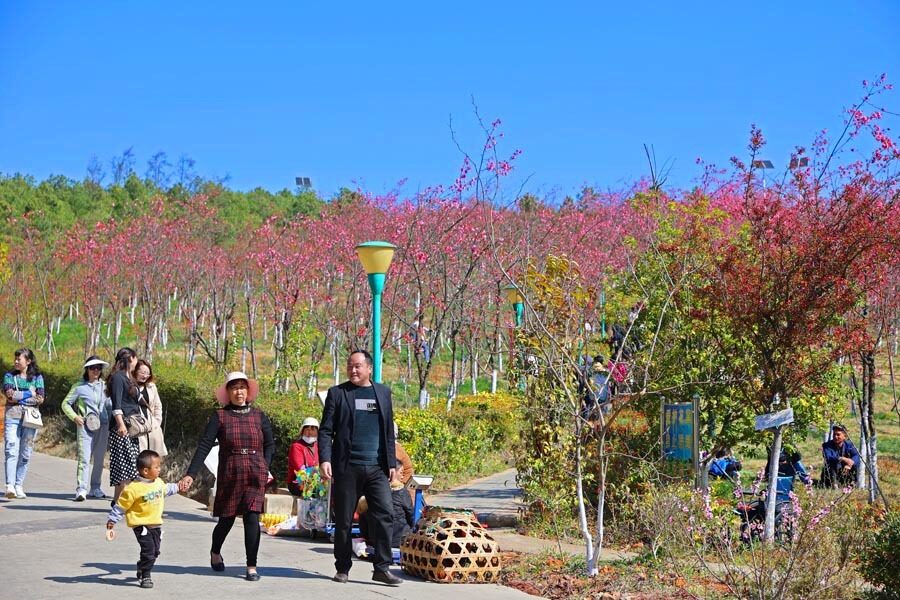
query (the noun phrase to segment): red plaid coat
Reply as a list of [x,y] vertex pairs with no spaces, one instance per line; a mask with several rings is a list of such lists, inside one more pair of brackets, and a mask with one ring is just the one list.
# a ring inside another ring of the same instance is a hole
[[271,425],[265,414],[257,408],[241,409],[230,406],[223,409],[218,409],[209,422],[188,471],[188,475],[195,476],[217,438],[219,442],[219,459],[216,486],[216,494],[213,515],[217,517],[229,517],[242,515],[246,512],[263,512],[265,489],[268,476],[268,466],[274,452],[274,441]]

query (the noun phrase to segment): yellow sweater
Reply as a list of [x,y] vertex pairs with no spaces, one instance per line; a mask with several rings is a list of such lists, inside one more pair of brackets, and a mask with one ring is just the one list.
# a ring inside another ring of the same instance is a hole
[[164,498],[176,494],[178,490],[177,484],[166,484],[160,477],[153,481],[140,478],[129,483],[120,495],[117,504],[110,513],[109,520],[116,523],[125,515],[127,526],[131,528],[142,526],[158,526],[162,524],[162,516],[164,505]]

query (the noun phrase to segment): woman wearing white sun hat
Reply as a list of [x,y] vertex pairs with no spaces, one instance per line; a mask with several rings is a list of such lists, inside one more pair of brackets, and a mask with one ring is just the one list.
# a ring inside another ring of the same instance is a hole
[[[76,426],[77,448],[77,460],[75,501],[84,501],[87,497],[96,498],[106,498],[101,488],[101,480],[104,456],[107,449],[111,408],[111,401],[105,392],[102,371],[109,364],[93,354],[83,364],[83,378],[71,388],[61,405],[62,411]],[[92,464],[89,478],[87,469]]]

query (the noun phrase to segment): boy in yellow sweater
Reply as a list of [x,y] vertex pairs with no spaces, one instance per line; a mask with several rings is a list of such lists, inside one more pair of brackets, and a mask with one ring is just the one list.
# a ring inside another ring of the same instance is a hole
[[127,526],[133,529],[140,547],[140,558],[137,564],[137,578],[141,588],[152,588],[151,571],[160,552],[162,516],[165,497],[176,494],[178,490],[177,484],[167,484],[159,478],[161,463],[160,454],[151,450],[144,450],[138,455],[137,462],[138,478],[126,486],[109,514],[106,526],[108,532],[112,532],[115,524],[125,517]]

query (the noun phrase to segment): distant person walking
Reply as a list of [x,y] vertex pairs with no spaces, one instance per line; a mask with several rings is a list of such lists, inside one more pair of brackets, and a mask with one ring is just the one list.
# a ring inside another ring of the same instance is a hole
[[22,499],[27,497],[23,487],[33,449],[37,428],[27,426],[25,412],[28,407],[40,407],[45,397],[44,382],[34,354],[29,348],[22,348],[15,351],[14,368],[4,375],[3,390],[6,396],[6,410],[4,418],[5,436],[5,459],[6,497]]
[[403,580],[390,572],[393,517],[393,504],[390,481],[395,479],[396,459],[394,427],[390,387],[372,382],[373,360],[370,354],[362,349],[350,353],[347,365],[348,381],[328,389],[318,437],[320,472],[324,480],[333,479],[333,491],[335,519],[334,550],[336,573],[332,580],[346,584],[352,563],[350,532],[352,518],[360,497],[365,494],[369,513],[369,530],[375,550],[373,580],[393,586],[399,585]]
[[101,488],[101,480],[104,456],[108,445],[111,402],[105,392],[102,371],[109,364],[93,354],[84,362],[82,380],[73,385],[61,405],[62,412],[76,424],[77,452],[77,463],[75,501],[84,501],[87,497],[96,498],[106,498],[105,494]]
[[219,518],[213,531],[209,565],[215,571],[224,571],[225,567],[221,549],[238,515],[243,518],[246,559],[246,580],[257,581],[261,578],[257,571],[257,557],[260,540],[259,514],[263,511],[269,468],[274,455],[275,445],[271,423],[262,411],[252,405],[259,393],[259,384],[241,372],[227,373],[224,385],[217,389],[216,396],[221,407],[210,417],[186,474],[178,484],[183,492],[189,489],[216,441],[220,444],[213,515]]

